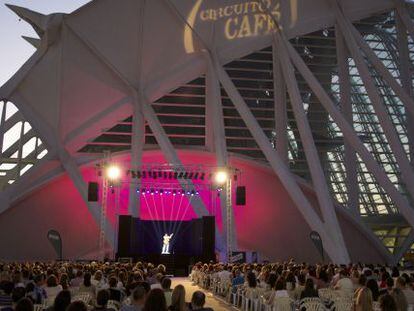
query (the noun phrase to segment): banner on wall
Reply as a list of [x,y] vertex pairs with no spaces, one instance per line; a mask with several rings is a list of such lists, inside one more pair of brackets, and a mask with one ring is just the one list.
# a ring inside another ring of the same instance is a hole
[[316,231],[311,231],[310,234],[310,238],[319,252],[321,256],[322,260],[323,262],[324,260],[324,253],[322,240],[318,232]]
[[244,252],[240,252],[234,251],[233,250],[232,255],[230,258],[230,262],[233,263],[245,263],[246,261],[246,253]]
[[55,230],[52,229],[48,231],[47,236],[48,239],[55,251],[57,255],[58,259],[58,260],[62,260],[62,240],[59,232]]

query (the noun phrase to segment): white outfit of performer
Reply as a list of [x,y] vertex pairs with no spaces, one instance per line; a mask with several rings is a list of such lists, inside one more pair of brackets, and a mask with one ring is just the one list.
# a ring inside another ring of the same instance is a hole
[[162,254],[170,254],[169,251],[169,246],[171,237],[172,239],[173,233],[169,234],[171,235],[165,234],[163,237],[163,241]]

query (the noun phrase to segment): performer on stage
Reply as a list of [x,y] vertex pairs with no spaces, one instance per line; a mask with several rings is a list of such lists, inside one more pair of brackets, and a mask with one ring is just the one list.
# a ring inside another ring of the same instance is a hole
[[169,236],[166,232],[165,235],[163,237],[163,241],[162,254],[170,254],[169,251],[169,247],[170,241],[173,235],[173,233],[172,232]]

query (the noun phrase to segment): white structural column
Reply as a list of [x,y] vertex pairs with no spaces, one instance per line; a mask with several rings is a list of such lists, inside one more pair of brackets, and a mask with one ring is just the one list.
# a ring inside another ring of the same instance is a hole
[[329,96],[309,69],[303,60],[291,44],[286,40],[284,41],[288,49],[289,55],[293,62],[323,106],[331,116],[342,132],[344,137],[356,151],[364,162],[369,170],[374,175],[378,182],[390,196],[399,209],[411,226],[414,226],[414,211],[411,207],[408,201],[396,188],[390,180],[382,167],[377,163],[375,159],[357,135],[351,125],[350,125]]
[[[348,51],[343,38],[342,33],[338,30],[338,26],[335,27],[338,70],[340,93],[340,104],[341,110],[345,118],[353,128],[353,113],[351,97],[351,92],[352,92],[349,72]],[[348,198],[347,204],[349,209],[354,213],[359,215],[359,206],[358,195],[359,189],[357,171],[357,156],[354,150],[348,141],[344,141],[344,163],[346,174],[346,186]]]
[[[143,47],[140,43],[137,53],[137,79],[136,83],[139,90],[138,92],[134,91],[133,94],[133,107],[131,139],[131,159],[130,161],[131,169],[136,171],[140,169],[142,165],[142,158],[145,141],[145,120],[141,108],[143,97],[143,90],[142,83],[143,85],[142,72],[142,61]],[[138,184],[138,180],[131,175],[128,205],[128,214],[134,217],[140,217],[140,198],[136,191]],[[146,6],[146,0],[138,1],[138,27],[137,32],[138,42],[143,42],[145,8]]]
[[[408,42],[408,38],[406,28],[399,14],[396,12],[395,16],[396,20],[397,38],[398,48],[399,62],[398,66],[400,74],[400,78],[404,89],[409,98],[412,99],[414,95],[412,84],[412,76],[410,68],[412,68],[413,64],[410,58],[409,51]],[[407,132],[409,140],[411,163],[414,163],[414,114],[407,114]],[[407,108],[410,107],[414,109],[414,101],[406,103]]]
[[286,84],[283,78],[282,70],[278,55],[278,49],[275,42],[273,40],[272,45],[272,54],[273,76],[274,107],[275,117],[276,146],[276,149],[284,163],[287,165],[289,164],[288,149],[288,132],[286,91]]
[[407,189],[414,198],[414,173],[394,125],[385,106],[384,102],[380,95],[372,78],[368,67],[355,41],[343,15],[336,1],[334,1],[334,9],[336,14],[337,20],[348,47],[358,69],[358,71],[366,89],[368,95],[377,115],[382,128],[397,162],[403,179],[407,185]]
[[[315,189],[317,189],[316,194],[323,217],[324,222],[332,238],[337,245],[337,254],[346,261],[345,262],[349,261],[349,256],[341,231],[330,192],[326,180],[316,147],[314,141],[311,129],[304,108],[298,85],[296,79],[293,66],[284,48],[280,49],[280,56],[279,60],[281,64],[289,95],[292,108],[294,112],[296,121],[306,156],[307,162],[312,178],[312,182]],[[282,43],[277,45],[283,45],[283,41]]]
[[[207,59],[208,66],[206,74],[206,105],[211,109],[212,123],[213,145],[216,157],[217,166],[225,168],[229,166],[224,123],[223,110],[221,95],[220,83],[218,79],[213,65],[210,58],[207,54],[206,60]],[[223,237],[227,237],[227,226],[234,218],[234,211],[231,207],[231,211],[227,211],[227,191],[230,190],[226,188],[220,193],[220,201],[221,213],[223,228]],[[236,230],[235,226],[230,226],[231,229],[232,241],[231,249],[236,250],[237,246]],[[230,217],[226,217],[229,213]]]
[[289,169],[272,147],[270,142],[242,97],[226,72],[217,60],[213,59],[213,63],[215,67],[218,77],[237,110],[246,124],[252,135],[255,139],[269,163],[300,212],[309,225],[311,229],[319,232],[324,242],[324,247],[333,262],[342,263],[348,262],[348,258],[344,258],[337,250],[336,242],[332,240],[330,235],[325,229],[323,224],[311,205],[298,185]]
[[[145,122],[141,108],[141,104],[142,98],[140,94],[135,92],[133,99],[133,111],[131,141],[131,162],[130,160],[132,170],[139,170],[142,164],[142,160],[143,150],[145,142]],[[139,185],[137,179],[131,177],[129,193],[128,214],[134,217],[140,217],[140,200],[136,190]]]

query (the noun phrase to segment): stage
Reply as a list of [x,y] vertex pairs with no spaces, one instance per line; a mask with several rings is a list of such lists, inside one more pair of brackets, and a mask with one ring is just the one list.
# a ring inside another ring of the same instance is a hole
[[[164,264],[167,268],[167,273],[177,276],[184,276],[188,275],[188,267],[193,264],[199,261],[207,262],[216,259],[215,250],[215,216],[207,216],[190,220],[176,221],[144,220],[130,216],[119,216],[118,245],[117,258],[132,258],[133,261],[147,261],[156,264]],[[167,235],[168,239],[164,239]]]

